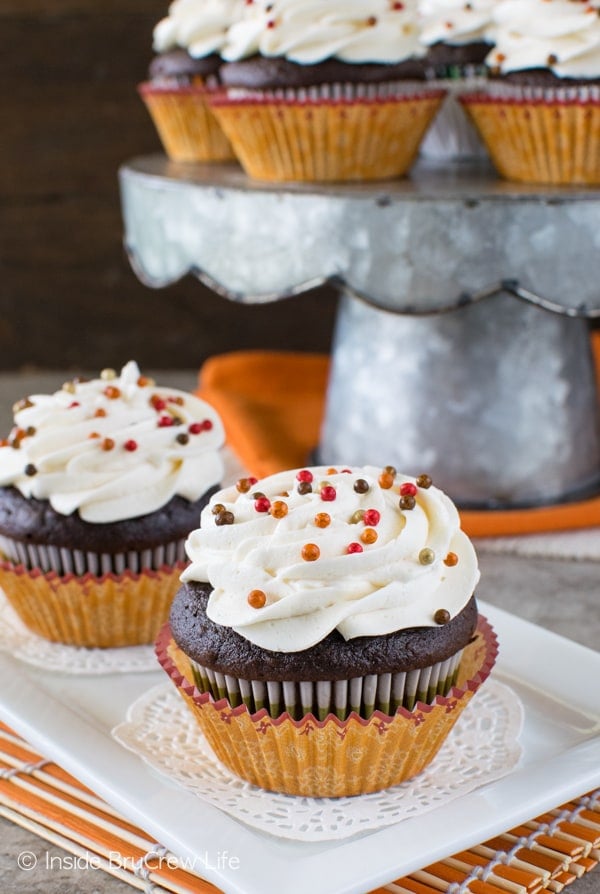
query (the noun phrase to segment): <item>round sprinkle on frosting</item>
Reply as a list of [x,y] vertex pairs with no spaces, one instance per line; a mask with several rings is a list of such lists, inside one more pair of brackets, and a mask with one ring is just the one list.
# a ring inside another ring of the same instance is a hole
[[303,559],[308,562],[312,562],[318,560],[320,557],[321,552],[319,546],[313,543],[308,543],[303,546],[301,554]]
[[251,607],[255,609],[259,609],[263,608],[266,604],[267,600],[266,594],[262,590],[258,589],[253,589],[248,595],[247,599],[248,603]]
[[436,624],[441,625],[445,625],[450,621],[451,617],[449,612],[445,609],[438,609],[434,615],[434,620]]
[[419,561],[421,565],[430,565],[434,563],[435,559],[435,555],[434,551],[430,548],[427,547],[420,550],[419,555]]

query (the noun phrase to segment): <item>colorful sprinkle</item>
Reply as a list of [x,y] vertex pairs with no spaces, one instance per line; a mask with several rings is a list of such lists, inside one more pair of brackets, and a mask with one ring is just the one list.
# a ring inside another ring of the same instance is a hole
[[111,368],[105,368],[100,372],[100,378],[104,381],[108,381],[113,380],[118,376],[115,370]]
[[332,486],[327,484],[321,487],[320,494],[321,499],[326,502],[332,502],[336,500],[337,494],[336,489]]
[[109,451],[115,448],[115,443],[113,439],[107,437],[103,439],[101,446],[103,451]]
[[323,512],[317,514],[314,519],[315,525],[319,528],[324,528],[328,527],[331,523],[331,516],[327,513]]
[[401,485],[399,490],[400,496],[416,496],[417,492],[417,486],[412,483],[408,482]]
[[400,509],[405,510],[413,510],[416,505],[416,501],[414,497],[409,495],[400,497],[399,504]]
[[423,548],[419,553],[419,560],[420,564],[425,565],[430,565],[434,563],[435,559],[435,555],[434,551],[430,548]]
[[103,391],[104,395],[109,399],[112,400],[118,399],[121,395],[120,389],[116,386],[107,386]]
[[267,599],[266,594],[262,590],[258,589],[253,589],[248,595],[247,599],[248,603],[252,608],[256,609],[260,609],[264,607],[266,603]]
[[133,439],[129,439],[123,445],[125,450],[129,452],[135,452],[138,448],[138,443]]
[[168,403],[160,395],[155,394],[150,397],[149,402],[154,409],[159,412],[165,409]]
[[182,445],[187,445],[189,442],[189,435],[186,433],[179,433],[176,437],[176,442]]
[[137,378],[137,385],[140,387],[151,387],[155,385],[155,381],[152,378],[142,375]]
[[256,478],[240,478],[236,483],[236,488],[239,493],[248,493],[253,485],[256,484],[257,480]]
[[364,479],[360,478],[355,481],[354,486],[354,491],[359,494],[364,494],[368,492],[370,488],[369,483]]
[[444,560],[444,564],[449,567],[453,567],[458,564],[459,558],[457,554],[453,552],[449,552]]
[[445,609],[438,609],[434,615],[434,622],[440,625],[445,625],[450,621],[451,617],[449,612]]
[[357,554],[363,552],[363,548],[361,544],[357,542],[353,542],[348,545],[346,550],[347,554]]
[[211,510],[213,515],[217,515],[221,513],[226,511],[226,506],[221,503],[217,503],[213,505]]
[[37,470],[36,466],[32,463],[29,463],[25,466],[24,471],[25,475],[29,477],[33,477],[37,474]]
[[296,479],[300,482],[305,482],[312,483],[314,476],[310,470],[305,469],[299,471],[296,476]]
[[301,495],[306,495],[312,493],[312,486],[310,482],[306,481],[300,481],[297,487],[297,492]]
[[103,418],[107,416],[107,411],[103,408],[97,408],[94,413],[94,417],[99,418]]
[[360,540],[365,544],[370,545],[376,542],[378,538],[377,532],[372,528],[368,527],[362,532],[360,536]]
[[254,506],[255,510],[260,513],[268,513],[271,508],[271,503],[269,499],[263,495],[255,499]]
[[431,487],[432,483],[432,478],[427,474],[420,474],[416,479],[416,483],[419,487],[423,489],[427,489]]
[[285,517],[288,513],[288,505],[283,501],[277,501],[273,502],[270,509],[270,513],[273,517],[277,519],[281,519]]
[[215,516],[215,525],[220,526],[232,525],[234,522],[234,514],[230,511],[226,510],[221,512]]
[[375,509],[369,509],[365,511],[363,518],[365,525],[372,527],[375,527],[380,523],[381,515],[379,511]]
[[302,558],[306,561],[310,562],[318,560],[320,556],[320,549],[317,544],[309,543],[304,545],[301,552]]
[[389,472],[384,471],[380,475],[378,480],[379,486],[383,489],[389,489],[393,486],[394,480],[394,476]]
[[357,524],[361,522],[364,518],[365,510],[360,509],[355,511],[352,515],[350,519],[350,524]]
[[168,415],[164,415],[159,417],[157,425],[160,428],[173,426],[174,422],[173,418]]

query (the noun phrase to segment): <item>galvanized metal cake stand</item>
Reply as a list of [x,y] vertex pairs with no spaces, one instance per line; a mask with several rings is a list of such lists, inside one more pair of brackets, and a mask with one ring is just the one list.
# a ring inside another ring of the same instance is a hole
[[406,473],[428,472],[463,507],[512,507],[573,499],[600,490],[600,407],[590,342],[589,319],[600,316],[600,190],[524,186],[500,181],[485,162],[462,165],[419,163],[408,179],[388,183],[327,185],[273,185],[250,181],[236,165],[175,165],[159,155],[134,159],[120,170],[126,248],[137,275],[148,286],[163,287],[190,273],[227,298],[240,302],[270,302],[330,281],[337,285],[341,295],[335,331],[325,417],[315,457],[325,464],[393,464]]

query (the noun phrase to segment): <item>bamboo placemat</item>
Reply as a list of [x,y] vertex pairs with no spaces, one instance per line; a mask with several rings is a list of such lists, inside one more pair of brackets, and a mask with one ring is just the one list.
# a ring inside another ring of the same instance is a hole
[[[93,857],[93,864],[138,889],[178,894],[218,894],[218,889],[197,875],[181,867],[175,856],[140,829],[130,823],[68,773],[36,752],[8,727],[0,722],[0,815],[71,853],[81,857]],[[468,850],[417,871],[371,893],[422,894],[533,894],[546,891],[558,894],[569,884],[594,868],[600,859],[600,788]]]

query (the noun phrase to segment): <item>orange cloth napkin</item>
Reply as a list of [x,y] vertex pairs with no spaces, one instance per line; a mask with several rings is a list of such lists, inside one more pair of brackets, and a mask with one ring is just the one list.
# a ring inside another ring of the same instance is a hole
[[[242,351],[216,356],[207,360],[200,371],[198,393],[214,407],[223,419],[229,445],[247,470],[259,478],[287,468],[295,468],[308,464],[311,451],[318,445],[329,371],[329,359],[326,355],[273,351]],[[493,510],[461,511],[463,529],[471,536],[478,537],[525,534],[600,526],[600,496],[594,498],[548,507],[518,510]],[[600,382],[600,332],[593,338]]]

